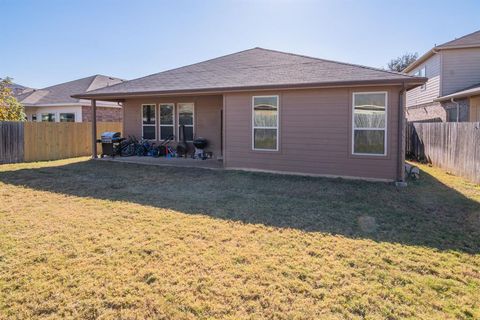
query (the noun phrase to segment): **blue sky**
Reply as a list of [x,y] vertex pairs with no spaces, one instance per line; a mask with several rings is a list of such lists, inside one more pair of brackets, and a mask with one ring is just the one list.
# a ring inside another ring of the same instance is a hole
[[256,0],[193,1],[105,0],[41,0],[0,0],[0,77],[7,76],[13,77],[15,82],[32,87],[39,88],[96,74],[102,74],[131,79],[257,46],[377,67],[385,66],[390,59],[406,52],[418,52],[422,54],[433,46],[480,29],[480,1],[366,1]]

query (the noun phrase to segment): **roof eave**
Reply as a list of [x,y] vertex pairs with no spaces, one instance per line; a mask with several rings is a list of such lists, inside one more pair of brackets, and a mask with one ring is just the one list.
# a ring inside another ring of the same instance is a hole
[[480,44],[475,44],[471,45],[465,45],[441,46],[437,46],[433,48],[427,52],[418,59],[408,66],[403,71],[404,73],[408,73],[427,60],[436,53],[441,50],[463,49],[474,48],[479,48]]
[[129,97],[138,97],[156,95],[161,96],[170,95],[217,94],[229,92],[250,91],[258,90],[299,89],[310,89],[334,87],[364,86],[381,85],[409,85],[409,89],[419,86],[425,83],[429,79],[418,77],[410,77],[412,78],[398,79],[376,80],[350,81],[341,81],[316,83],[294,84],[269,85],[249,86],[193,89],[177,90],[150,91],[134,92],[100,93],[87,93],[72,95],[71,97],[79,99],[87,99],[91,100],[96,99],[110,101],[121,101]]
[[427,60],[436,53],[436,48],[434,48],[430,50],[423,55],[408,66],[401,72],[407,73],[411,71],[421,64]]
[[480,88],[476,90],[473,90],[464,92],[460,92],[448,95],[434,99],[435,102],[439,102],[448,101],[452,99],[463,98],[465,98],[473,96],[480,95]]
[[[85,106],[89,104],[80,102],[76,103],[43,103],[39,104],[33,103],[23,103],[19,102],[25,107],[72,107]],[[121,107],[115,105],[102,103],[100,100],[97,104],[97,106],[104,107],[115,107],[113,108]]]

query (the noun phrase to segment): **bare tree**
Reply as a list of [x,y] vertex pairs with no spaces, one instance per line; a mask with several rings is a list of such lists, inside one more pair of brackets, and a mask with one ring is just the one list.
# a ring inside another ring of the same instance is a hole
[[406,67],[412,63],[417,60],[418,56],[417,52],[413,53],[406,53],[401,56],[391,60],[387,65],[389,70],[391,71],[402,72]]

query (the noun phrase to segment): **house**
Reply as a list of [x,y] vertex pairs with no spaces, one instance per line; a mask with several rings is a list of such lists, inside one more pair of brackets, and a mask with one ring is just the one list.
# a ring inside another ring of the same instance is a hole
[[[423,84],[427,79],[378,69],[259,48],[255,48],[133,80],[104,88],[74,95],[78,99],[90,99],[94,109],[98,100],[122,102],[124,115],[123,120],[124,134],[146,138],[158,143],[173,134],[178,142],[180,126],[184,125],[186,129],[186,140],[191,141],[196,137],[206,138],[209,142],[209,149],[217,159],[221,159],[224,168],[325,176],[356,177],[381,180],[403,180],[404,153],[403,149],[404,91]],[[93,156],[97,155],[94,143]]]
[[[92,115],[89,101],[70,97],[72,94],[81,92],[83,93],[117,84],[123,82],[124,80],[107,76],[98,75],[88,77],[48,87],[41,89],[28,91],[16,96],[17,100],[24,106],[28,121],[65,122],[90,122],[92,119]],[[119,122],[122,118],[121,106],[115,102],[102,101],[104,102],[98,102],[97,121],[112,121]]]
[[424,76],[428,78],[427,84],[412,89],[407,92],[407,117],[408,121],[457,121],[480,121],[480,31],[475,32],[433,48],[407,67],[404,71],[410,75]]

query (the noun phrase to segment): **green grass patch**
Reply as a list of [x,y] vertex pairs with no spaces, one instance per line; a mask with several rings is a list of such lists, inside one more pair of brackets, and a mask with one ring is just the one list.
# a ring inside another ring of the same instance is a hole
[[431,319],[480,319],[480,187],[423,164],[421,180],[410,182],[406,189],[396,189],[392,184],[254,173],[149,166],[72,159],[59,161],[0,166],[0,318],[147,319],[388,319],[418,318]]

